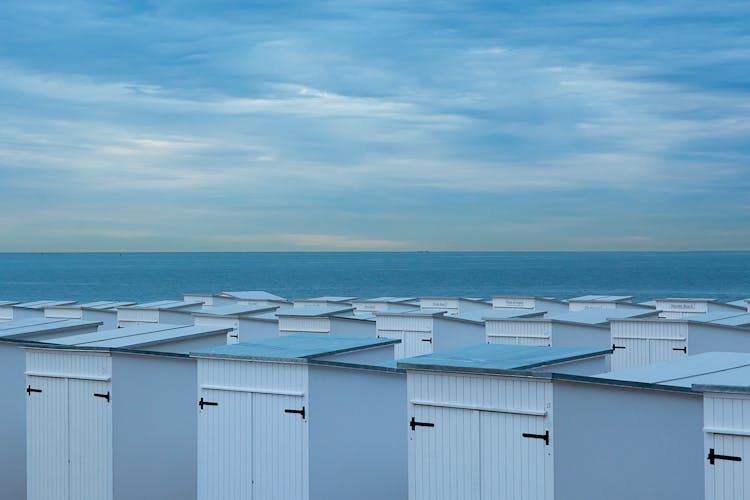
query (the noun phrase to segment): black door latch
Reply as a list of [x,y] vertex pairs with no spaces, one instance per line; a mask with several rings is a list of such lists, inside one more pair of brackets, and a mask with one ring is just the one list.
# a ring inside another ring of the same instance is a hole
[[26,391],[28,393],[26,394],[30,396],[32,392],[35,393],[42,393],[42,390],[40,389],[35,389],[30,387],[30,385],[28,385]]
[[286,413],[293,414],[297,414],[301,415],[302,419],[305,419],[306,413],[305,407],[303,406],[301,410],[291,409],[285,409],[284,412]]
[[417,426],[424,427],[435,427],[434,423],[423,422],[419,422],[415,420],[415,417],[412,417],[409,424],[413,432]]
[[681,351],[685,353],[687,353],[687,347],[683,347],[681,348],[672,348],[673,351]]
[[738,456],[733,456],[716,454],[714,448],[711,448],[708,455],[707,460],[708,458],[710,464],[713,465],[715,464],[715,460],[721,460],[734,461],[738,462],[742,461],[742,458]]
[[198,404],[201,410],[203,410],[205,406],[218,406],[218,402],[214,402],[204,401],[204,399],[202,396]]
[[97,397],[101,398],[106,399],[107,402],[110,402],[110,393],[109,390],[106,394],[96,393],[94,393],[94,396]]
[[540,439],[545,441],[545,445],[549,446],[549,439],[550,441],[549,431],[548,430],[543,434],[522,433],[522,437],[526,438],[539,439]]

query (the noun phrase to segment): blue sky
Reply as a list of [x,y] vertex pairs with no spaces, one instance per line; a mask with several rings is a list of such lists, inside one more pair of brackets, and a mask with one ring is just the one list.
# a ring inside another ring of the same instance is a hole
[[581,2],[413,2],[362,0],[309,2],[43,1],[5,1],[0,24],[0,251],[257,250],[638,250],[750,249],[750,5],[747,1]]

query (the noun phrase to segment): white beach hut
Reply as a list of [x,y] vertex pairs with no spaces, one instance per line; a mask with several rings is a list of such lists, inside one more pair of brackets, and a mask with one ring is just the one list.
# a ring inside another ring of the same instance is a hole
[[632,302],[633,296],[598,295],[586,295],[566,300],[569,304],[569,311],[574,312],[581,311],[587,309],[631,309],[642,310],[655,309],[651,306],[646,304],[636,304]]
[[[235,304],[224,306],[206,307],[193,313],[195,325],[201,325],[220,326],[230,328],[227,338],[228,344],[247,341],[278,335],[278,331],[274,329],[271,333],[262,328],[256,328],[257,322],[249,321],[248,317],[272,313],[277,310],[279,306],[259,306]],[[270,333],[264,337],[263,333]]]
[[46,307],[69,305],[75,304],[75,301],[43,300],[30,302],[18,303],[7,301],[0,303],[0,321],[7,321],[40,318],[44,318],[44,311]]
[[396,359],[450,350],[485,342],[485,319],[489,317],[496,318],[527,317],[540,317],[545,313],[526,310],[494,310],[490,308],[481,308],[455,315],[447,315],[446,311],[416,310],[401,312],[375,312],[377,334],[378,338],[386,338],[397,339],[401,341],[396,347]]
[[[724,313],[706,315],[696,315],[688,319],[662,319],[612,318],[610,322],[612,349],[612,369],[617,370],[656,363],[711,351],[750,352],[750,331],[745,327],[732,325],[732,316],[723,319]],[[738,320],[742,323],[747,320]]]
[[294,308],[305,307],[316,307],[320,308],[327,307],[352,307],[352,302],[358,299],[358,297],[336,296],[322,296],[318,297],[302,299],[297,299],[293,301]]
[[27,397],[24,373],[25,369],[25,354],[19,347],[31,343],[50,340],[58,337],[81,333],[97,331],[101,323],[93,321],[70,320],[35,318],[0,323],[0,398],[3,402],[3,410],[0,414],[0,427],[3,431],[2,446],[0,446],[0,482],[3,498],[23,500],[26,494],[26,427],[25,398]]
[[137,498],[182,500],[195,498],[196,450],[195,386],[196,364],[185,352],[225,342],[227,329],[175,325],[170,330],[147,324],[85,335],[56,339],[62,345],[40,344],[26,346],[27,428],[27,500],[130,500]]
[[112,301],[98,301],[80,304],[52,306],[44,307],[44,318],[51,318],[78,319],[102,322],[102,329],[111,329],[117,327],[117,308],[134,305],[134,302]]
[[478,310],[486,310],[492,308],[491,304],[481,299],[458,297],[421,297],[419,300],[419,307],[422,311],[435,312],[444,311],[448,316],[452,316],[464,313],[467,313]]
[[[594,376],[575,372],[576,363],[558,364],[571,349],[488,345],[453,353],[444,353],[399,361],[398,366],[407,369],[410,426],[409,459],[410,500],[444,500],[460,498],[503,500],[552,500],[556,499],[659,500],[663,499],[702,500],[704,491],[703,414],[701,394],[692,388],[697,381],[708,380],[718,372],[745,371],[750,363],[750,355],[742,353],[710,353],[666,363]],[[549,349],[547,355],[507,351],[493,351],[488,349]],[[547,365],[540,368],[539,357]]]
[[237,305],[237,300],[230,297],[218,294],[187,293],[183,295],[183,301],[188,302],[201,302],[204,307],[217,307],[233,305]]
[[533,311],[540,311],[545,312],[549,315],[563,314],[570,311],[568,302],[552,298],[528,296],[492,296],[492,305],[493,309],[523,309]]
[[750,298],[748,299],[743,299],[735,301],[733,301],[728,303],[729,305],[738,307],[743,308],[750,312]]
[[394,312],[412,310],[419,307],[417,299],[413,297],[378,297],[376,298],[356,300],[351,302],[355,314],[372,314],[376,312]]
[[648,310],[616,309],[600,309],[594,308],[560,314],[553,316],[522,318],[488,318],[486,322],[486,342],[490,344],[513,344],[560,347],[581,347],[602,348],[611,347],[612,341],[610,334],[610,322],[611,318],[630,317],[656,317],[656,312],[652,309]]
[[261,307],[269,306],[270,307],[276,306],[281,307],[291,306],[291,304],[287,299],[265,291],[228,291],[221,294],[223,297],[227,297],[239,304]]
[[199,301],[183,301],[163,300],[118,308],[118,326],[129,326],[152,323],[162,323],[188,325],[193,324],[194,320],[191,312],[200,310],[203,306],[203,302]]
[[698,298],[665,298],[665,299],[655,299],[655,306],[660,312],[658,317],[669,319],[677,319],[693,317],[693,316],[714,313],[732,313],[739,314],[746,311],[745,308],[729,304],[721,303],[714,299]]
[[281,310],[275,313],[278,318],[279,335],[283,336],[301,333],[308,333],[352,337],[359,337],[372,338],[376,337],[376,325],[374,316],[360,315],[355,315],[353,307],[344,305],[330,306],[314,306],[302,306]]
[[[483,344],[458,350],[399,360],[398,366],[407,370],[409,445],[409,500],[453,500],[457,499],[490,500],[546,500],[554,498],[557,456],[555,448],[553,423],[556,418],[551,380],[548,375],[533,376],[534,370],[555,369],[587,373],[601,369],[608,351],[526,346],[494,345]],[[594,498],[583,495],[558,498]]]
[[313,335],[297,335],[293,337],[278,337],[255,343],[242,343],[191,353],[198,361],[198,500],[268,499],[279,500],[346,500],[361,498],[404,500],[406,493],[406,435],[405,378],[403,373],[382,364],[393,358],[393,341]]

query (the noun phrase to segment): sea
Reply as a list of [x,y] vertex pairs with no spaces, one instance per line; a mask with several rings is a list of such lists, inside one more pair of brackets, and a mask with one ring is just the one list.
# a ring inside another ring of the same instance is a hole
[[45,299],[86,301],[105,300],[127,300],[139,302],[181,298],[183,293],[209,293],[244,290],[265,290],[290,299],[328,295],[367,298],[382,296],[456,296],[488,298],[494,295],[519,295],[567,298],[588,294],[633,295],[636,301],[670,297],[704,297],[727,301],[750,297],[750,252],[428,252],[380,253],[359,252],[249,253],[0,253],[0,300],[32,301]]

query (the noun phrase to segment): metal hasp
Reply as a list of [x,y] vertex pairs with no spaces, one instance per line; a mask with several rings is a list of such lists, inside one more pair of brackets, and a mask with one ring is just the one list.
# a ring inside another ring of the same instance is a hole
[[304,405],[301,410],[289,409],[285,409],[284,412],[286,413],[293,414],[297,414],[301,415],[302,419],[305,419],[306,411]]
[[614,344],[612,344],[612,348],[613,350],[620,349],[626,349],[626,346],[618,346]]
[[204,408],[204,406],[218,406],[218,402],[212,402],[204,401],[204,399],[202,396],[200,400],[198,403],[199,406],[202,411]]
[[101,398],[106,399],[107,402],[110,402],[110,393],[109,390],[106,394],[98,393],[93,393],[94,397],[98,397]]
[[424,427],[435,427],[434,423],[423,422],[419,422],[415,420],[415,417],[412,417],[410,421],[409,426],[410,426],[412,431],[414,431],[417,426]]
[[427,342],[432,343],[432,338],[429,338],[425,339],[421,339],[422,342]]
[[742,458],[738,456],[733,456],[716,454],[714,448],[711,448],[708,455],[707,460],[708,458],[710,464],[713,465],[715,464],[715,460],[723,460],[734,461],[738,462],[742,461]]
[[673,351],[681,351],[685,353],[687,353],[687,346],[680,348],[672,348]]
[[521,437],[527,438],[540,439],[545,441],[545,445],[549,446],[549,442],[550,436],[549,437],[549,433],[548,429],[544,434],[542,434],[523,433]]
[[35,393],[40,393],[43,391],[40,389],[34,389],[29,386],[31,385],[28,385],[26,391],[28,396],[30,396],[32,392]]

